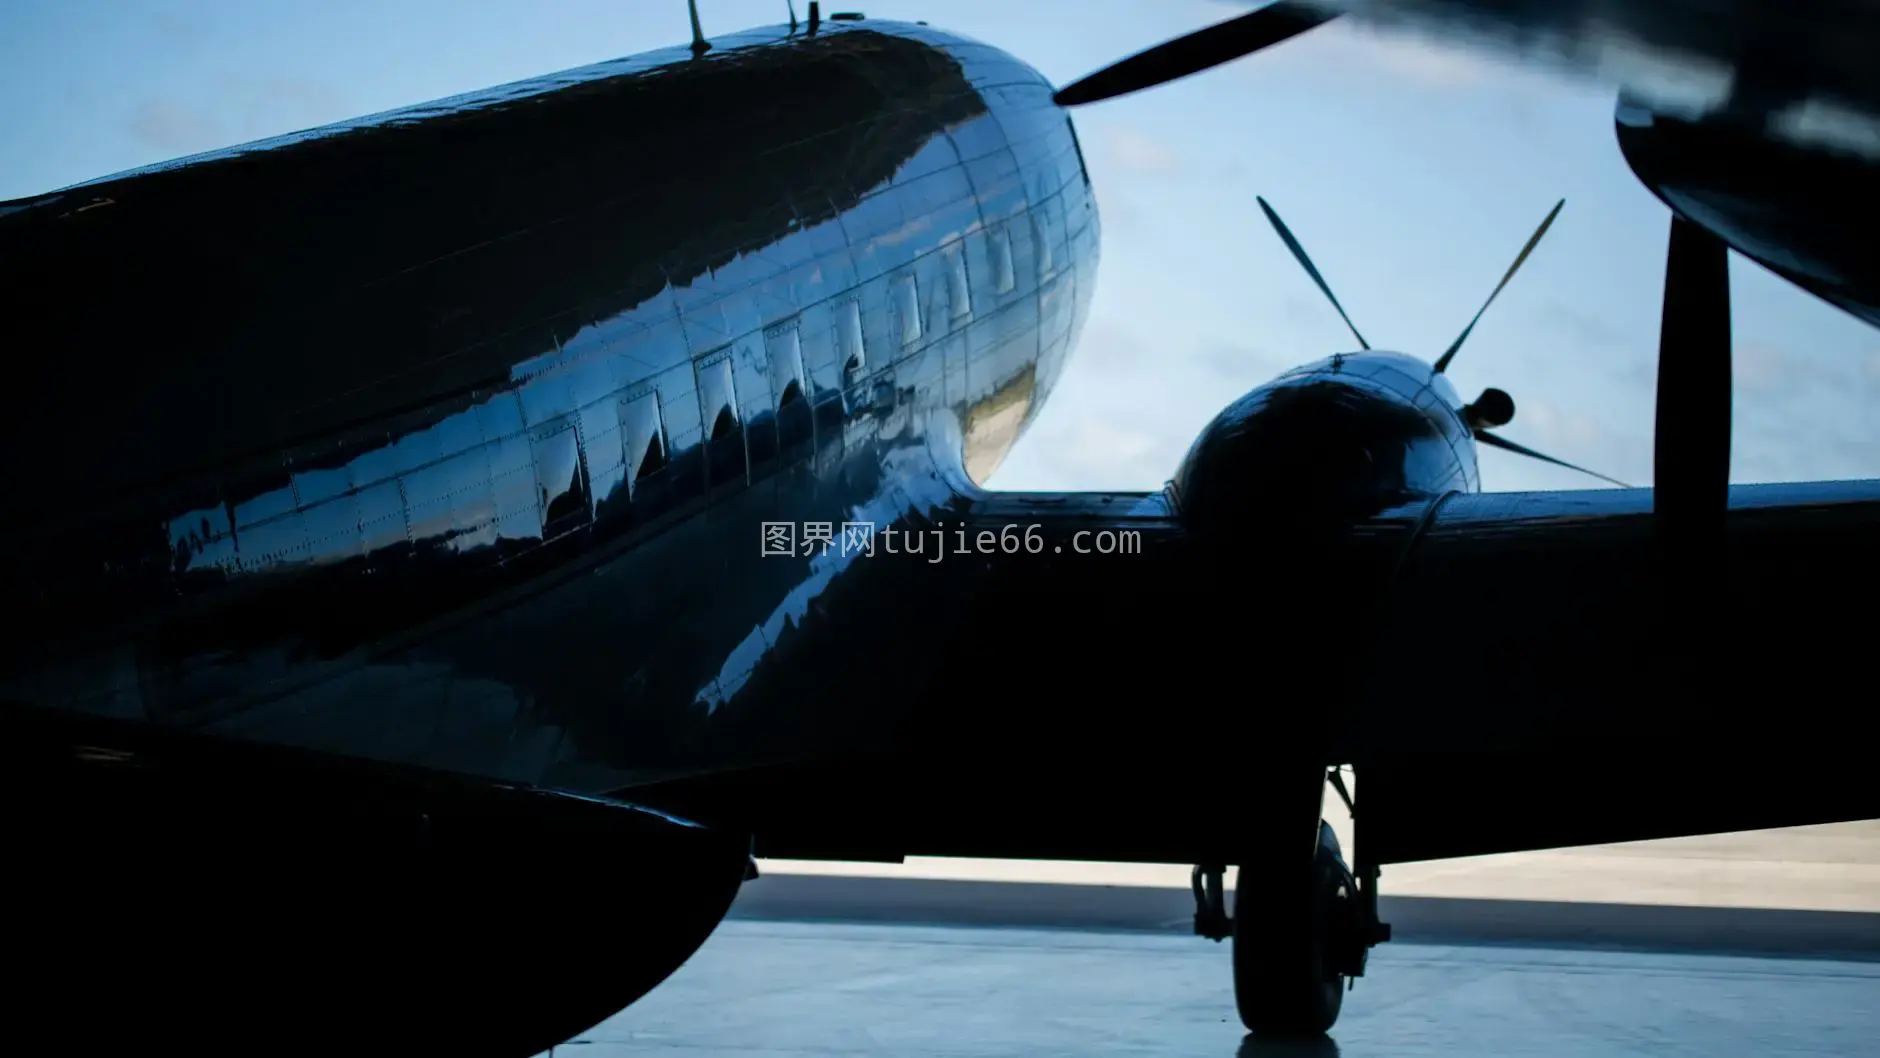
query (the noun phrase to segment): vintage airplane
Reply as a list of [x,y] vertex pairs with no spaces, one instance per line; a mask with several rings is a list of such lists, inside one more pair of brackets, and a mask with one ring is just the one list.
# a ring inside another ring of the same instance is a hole
[[[0,655],[17,965],[29,968],[9,1033],[139,1042],[415,1046],[440,1053],[529,1054],[580,1032],[651,990],[710,935],[761,855],[875,860],[916,854],[1194,862],[1200,933],[1232,936],[1239,1013],[1257,1034],[1322,1033],[1376,941],[1379,868],[1425,858],[1880,816],[1880,794],[1833,751],[1868,636],[1857,610],[1879,587],[1880,482],[1728,488],[1727,227],[1681,205],[1674,188],[1725,179],[1679,146],[1698,126],[1620,120],[1628,154],[1676,210],[1666,304],[1656,489],[1480,495],[1474,453],[1514,412],[1497,390],[1464,404],[1443,375],[1469,331],[1434,362],[1361,348],[1293,372],[1229,404],[1160,493],[1020,494],[981,487],[1062,374],[1096,285],[1098,212],[1074,128],[1043,76],[999,50],[922,26],[819,13],[806,19],[684,46],[174,162],[0,205],[0,277],[13,402],[1,451],[15,507],[4,523],[6,637]],[[1854,310],[1875,304],[1870,258],[1818,257],[1777,219],[1760,236]],[[1352,865],[1319,819],[1327,782],[1349,796],[1341,764],[1362,780]],[[1331,297],[1303,248],[1269,208],[1283,241]],[[1240,867],[1230,919],[1221,880]]]

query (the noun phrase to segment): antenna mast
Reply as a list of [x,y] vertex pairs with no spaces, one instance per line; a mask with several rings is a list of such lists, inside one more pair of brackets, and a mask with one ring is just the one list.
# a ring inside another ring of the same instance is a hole
[[693,38],[690,47],[695,56],[699,56],[712,47],[703,35],[697,5],[697,0],[688,0],[688,6]]

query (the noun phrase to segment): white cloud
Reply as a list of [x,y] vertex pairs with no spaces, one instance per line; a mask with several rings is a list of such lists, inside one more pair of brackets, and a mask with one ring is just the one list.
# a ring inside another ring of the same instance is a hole
[[1080,372],[1092,369],[1103,371],[1111,369],[1140,369],[1151,363],[1149,347],[1126,328],[1107,315],[1093,315],[1080,338],[1072,362]]
[[212,149],[223,145],[217,125],[212,119],[171,102],[159,99],[146,101],[133,113],[128,123],[128,130],[134,139],[146,147],[180,154]]
[[1340,46],[1371,68],[1424,87],[1447,88],[1476,85],[1498,70],[1498,65],[1465,49],[1411,36],[1385,33],[1352,22]]
[[1491,84],[1510,87],[1524,83],[1553,84],[1541,73],[1524,68],[1503,50],[1480,42],[1462,42],[1428,29],[1343,17],[1237,65],[1249,73],[1264,77],[1304,75],[1349,82],[1355,74],[1373,74],[1400,85],[1433,90],[1458,90]]
[[1880,395],[1880,353],[1868,354],[1864,361],[1852,360],[1833,354],[1803,353],[1794,348],[1765,341],[1741,341],[1732,349],[1732,374],[1739,394],[1785,398],[1816,398],[1830,394],[1853,399],[1867,399]]
[[1080,404],[1048,409],[987,484],[989,488],[1045,491],[1152,490],[1161,486],[1173,472],[1186,444],[1162,435],[1157,423],[1110,408],[1088,408]]
[[259,138],[343,120],[358,114],[359,109],[346,94],[333,86],[321,82],[282,77],[256,78],[237,76],[228,79],[223,98],[242,113],[242,135]]
[[[1597,314],[1597,306],[1583,307],[1557,297],[1547,297],[1538,307],[1537,316],[1546,324],[1581,346],[1591,348],[1616,348],[1628,345],[1632,339],[1622,328]],[[1655,361],[1643,377],[1644,384],[1654,384]]]
[[1564,411],[1547,402],[1529,399],[1523,402],[1519,410],[1519,419],[1534,441],[1532,445],[1560,458],[1573,459],[1567,452],[1585,452],[1593,450],[1609,439],[1609,434],[1597,421],[1585,415]]
[[1777,130],[1803,144],[1818,144],[1853,152],[1872,158],[1880,158],[1880,121],[1854,110],[1821,99],[1809,99],[1776,118]]
[[1204,350],[1193,358],[1194,362],[1210,376],[1205,383],[1211,391],[1228,394],[1223,401],[1237,397],[1246,390],[1269,381],[1282,372],[1296,365],[1263,350],[1235,344],[1224,344]]
[[1762,342],[1745,342],[1737,345],[1732,352],[1732,373],[1736,385],[1743,391],[1766,391],[1780,388],[1785,382],[1792,381],[1792,368],[1789,357],[1778,347]]
[[1166,175],[1179,169],[1179,158],[1168,145],[1136,129],[1126,126],[1116,126],[1103,133],[1100,142],[1101,157],[1125,172],[1136,175]]
[[1065,431],[1080,459],[1105,466],[1131,463],[1152,453],[1156,446],[1155,439],[1143,430],[1125,427],[1108,418],[1090,417],[1073,421]]
[[[1617,429],[1592,415],[1541,400],[1525,399],[1519,401],[1516,422],[1496,433],[1548,455],[1639,485],[1649,482],[1652,449],[1649,423],[1641,433]],[[1486,448],[1477,450],[1484,467],[1485,488],[1491,491],[1527,488],[1610,488],[1593,477]]]

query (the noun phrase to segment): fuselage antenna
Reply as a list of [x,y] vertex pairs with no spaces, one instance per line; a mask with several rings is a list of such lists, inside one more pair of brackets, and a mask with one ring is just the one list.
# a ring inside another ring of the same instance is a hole
[[786,0],[789,17],[789,24],[791,33],[794,33],[798,27],[798,22],[794,7],[793,0]]
[[813,34],[817,32],[821,20],[820,5],[819,0],[810,0],[808,7],[808,33]]
[[695,56],[701,55],[712,47],[705,38],[703,34],[698,11],[697,0],[688,0],[688,6],[693,38],[690,47]]

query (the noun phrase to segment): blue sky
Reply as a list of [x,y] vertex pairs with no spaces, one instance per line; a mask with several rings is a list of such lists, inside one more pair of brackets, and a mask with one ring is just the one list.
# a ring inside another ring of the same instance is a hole
[[[1513,393],[1520,411],[1506,436],[1642,485],[1650,480],[1654,364],[1667,213],[1627,171],[1612,134],[1612,91],[1454,48],[1337,22],[1258,56],[1162,88],[1081,110],[1077,119],[1105,223],[1099,292],[1077,356],[1038,422],[991,484],[1006,488],[1154,488],[1169,476],[1194,434],[1228,401],[1289,366],[1352,346],[1349,335],[1261,218],[1253,197],[1264,194],[1287,219],[1371,342],[1431,359],[1454,338],[1555,199],[1569,200],[1549,236],[1481,323],[1450,373],[1466,397],[1491,384]],[[30,194],[133,166],[676,43],[690,36],[683,0],[169,0],[120,0],[109,7],[47,0],[11,0],[0,15],[0,199]],[[1738,482],[1880,476],[1880,432],[1862,421],[1880,398],[1880,333],[1741,260],[1734,261],[1737,393],[1733,475]],[[854,0],[872,18],[924,19],[1007,49],[1062,84],[1141,47],[1247,9],[1208,0]],[[1491,451],[1483,453],[1485,487],[1496,490],[1596,487],[1595,480]],[[786,0],[701,0],[708,33],[784,21]]]

